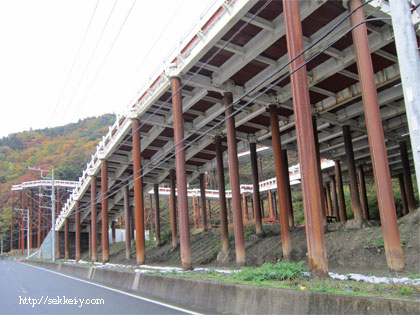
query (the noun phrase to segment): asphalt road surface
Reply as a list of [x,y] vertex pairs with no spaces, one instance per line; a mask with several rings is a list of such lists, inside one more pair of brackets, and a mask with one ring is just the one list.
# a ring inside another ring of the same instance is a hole
[[44,270],[10,260],[0,260],[0,314],[180,314],[191,313],[187,310],[146,301],[131,295],[97,286],[74,279],[69,278]]

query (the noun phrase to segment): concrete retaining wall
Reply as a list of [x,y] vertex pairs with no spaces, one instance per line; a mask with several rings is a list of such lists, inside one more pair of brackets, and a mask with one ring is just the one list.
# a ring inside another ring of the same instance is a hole
[[125,290],[134,291],[145,296],[187,307],[210,310],[216,313],[249,314],[420,314],[420,302],[411,302],[374,298],[361,297],[305,291],[301,291],[273,288],[259,287],[186,279],[175,277],[143,274],[131,272],[110,270],[36,261],[28,261],[28,263],[86,280]]

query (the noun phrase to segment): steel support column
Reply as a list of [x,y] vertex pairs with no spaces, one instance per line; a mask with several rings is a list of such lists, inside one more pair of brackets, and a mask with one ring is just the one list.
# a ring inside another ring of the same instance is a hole
[[357,171],[359,183],[362,205],[363,217],[366,220],[370,220],[370,216],[369,213],[367,195],[365,181],[363,166],[364,165],[358,165],[357,167]]
[[242,196],[242,204],[243,218],[245,222],[248,222],[249,218],[248,217],[248,211],[247,198],[245,193],[243,191]]
[[115,244],[116,232],[115,221],[112,221],[111,224],[111,244]]
[[403,212],[404,215],[408,214],[409,210],[408,209],[408,205],[406,191],[405,189],[404,176],[401,172],[399,175],[398,173],[398,177],[400,189],[401,198],[402,202]]
[[292,89],[296,132],[301,172],[304,209],[306,222],[305,226],[307,238],[310,270],[315,273],[326,276],[328,272],[327,254],[326,249],[323,223],[321,187],[319,185],[320,181],[318,172],[315,146],[313,128],[308,128],[312,123],[312,119],[309,95],[307,71],[305,65],[305,58],[302,52],[304,48],[303,41],[299,2],[295,1],[283,0],[283,13],[285,17],[287,45],[290,63],[291,83]]
[[80,260],[81,252],[81,240],[80,221],[80,201],[78,200],[76,201],[75,216],[75,260],[78,261]]
[[68,218],[65,219],[64,239],[65,243],[64,249],[64,257],[65,259],[69,259],[69,225]]
[[222,140],[221,136],[216,136],[215,139],[216,163],[217,167],[217,174],[219,195],[220,215],[221,228],[222,244],[222,252],[226,255],[228,252],[229,245],[228,232],[228,224],[226,204],[226,193],[225,189],[224,168],[223,161],[222,144]]
[[155,229],[156,245],[159,246],[160,246],[161,242],[160,237],[160,212],[159,193],[159,184],[154,184],[154,189],[155,209]]
[[333,211],[333,215],[335,216],[337,223],[339,220],[339,214],[338,205],[337,190],[335,176],[331,174],[330,179],[332,193]]
[[92,262],[97,262],[98,258],[97,253],[97,208],[96,204],[97,200],[95,199],[97,198],[96,193],[96,176],[92,175],[94,176],[91,176],[91,258]]
[[[315,116],[312,116],[312,124],[314,135],[314,139],[316,156],[317,162],[318,160],[317,167],[319,175],[319,184],[322,189],[323,187],[323,180],[321,164],[321,160],[319,146],[318,132],[317,125],[317,121]],[[324,224],[324,226],[327,222],[326,214],[327,210],[327,206],[328,204],[324,194],[321,194],[322,205],[323,207],[322,212],[322,216]]]
[[123,197],[124,207],[125,227],[125,245],[126,259],[129,260],[131,259],[131,217],[130,213],[129,196],[129,188],[127,184],[123,189],[124,189],[124,193]]
[[347,221],[346,207],[345,202],[343,187],[343,183],[341,169],[340,161],[336,160],[335,161],[335,175],[337,183],[338,196],[339,202],[339,213],[340,221],[342,222]]
[[41,227],[42,209],[42,189],[40,185],[39,189],[38,206],[38,226],[37,243],[37,248],[40,248],[41,244]]
[[30,206],[28,214],[29,215],[27,223],[29,226],[28,230],[29,232],[29,242],[28,240],[29,248],[32,249],[33,247],[33,208],[33,194],[31,189],[30,191],[29,197],[30,199]]
[[[135,235],[136,239],[136,263],[140,265],[145,263],[145,246],[144,223],[144,204],[143,187],[141,157],[141,149],[140,124],[138,119],[132,119],[132,131],[133,153],[133,166],[134,188],[135,219],[135,227],[136,231]],[[132,221],[132,227],[134,227],[133,220]],[[132,232],[132,236],[135,234]]]
[[325,190],[327,199],[326,200],[327,204],[328,216],[332,216],[332,205],[331,194],[330,183],[328,182],[326,182]]
[[282,153],[281,141],[280,137],[278,115],[278,110],[276,105],[269,105],[270,118],[270,122],[272,134],[273,151],[275,163],[278,196],[281,228],[282,242],[283,256],[286,260],[290,259],[291,249],[292,249],[288,215],[290,211],[288,200],[288,194],[286,176],[284,173],[285,168]]
[[184,145],[184,124],[182,104],[182,96],[181,83],[179,77],[172,77],[171,81],[173,109],[174,133],[175,153],[176,175],[178,194],[177,203],[178,201],[178,208],[180,219],[180,238],[181,264],[183,269],[192,269],[192,260],[190,240],[189,218],[188,207],[187,188],[186,165]]
[[13,237],[14,219],[13,215],[14,213],[14,192],[12,189],[11,196],[11,223],[10,240],[10,250],[13,250]]
[[[20,243],[21,255],[23,256],[24,247],[25,241],[24,243],[25,237],[23,215],[23,213],[21,213],[20,216],[20,223],[19,227],[20,235]],[[25,199],[25,191],[26,190],[22,189],[22,198],[21,202],[22,206],[22,211],[25,211],[26,206]]]
[[269,210],[269,218],[274,218],[273,205],[273,200],[271,190],[268,190],[267,195]]
[[[404,263],[397,220],[390,173],[380,110],[378,100],[372,62],[371,58],[366,24],[361,24],[352,31],[356,60],[360,84],[366,124],[370,148],[378,202],[378,206],[380,215],[387,263],[388,267],[394,270],[400,270],[404,267]],[[352,25],[356,25],[363,22],[365,19],[364,11],[359,9],[351,17]],[[350,9],[353,10],[362,5],[361,0],[350,0]]]
[[351,199],[352,211],[354,215],[354,219],[358,222],[360,228],[363,219],[359,193],[357,182],[356,169],[352,141],[351,133],[349,124],[342,126],[344,143],[347,160],[347,166],[348,170],[349,182],[350,193]]
[[170,222],[171,226],[172,242],[172,248],[176,248],[177,246],[177,216],[176,203],[175,182],[175,170],[171,169],[169,174],[170,178],[170,198],[169,202],[170,208]]
[[288,216],[289,222],[289,226],[292,227],[294,226],[294,217],[292,199],[290,183],[288,160],[287,150],[283,148],[282,153],[283,163],[285,180],[287,189],[287,193],[288,199],[287,197],[287,202],[289,206],[289,211]]
[[399,143],[401,159],[404,178],[405,188],[407,198],[407,202],[409,211],[410,212],[416,209],[416,203],[414,194],[412,181],[409,161],[408,156],[407,145],[405,141],[400,141]]
[[[60,231],[57,231],[55,232],[56,236],[55,240],[56,242],[56,259],[60,259],[61,258],[60,245]],[[58,217],[61,205],[60,202],[60,190],[58,186],[57,187],[56,195],[57,193],[56,205],[56,218]]]
[[243,221],[241,207],[240,185],[239,170],[237,154],[237,149],[235,125],[235,121],[233,116],[229,117],[232,113],[233,109],[231,105],[233,101],[233,97],[231,92],[225,92],[224,95],[225,116],[229,118],[226,121],[228,150],[229,168],[229,175],[230,185],[232,192],[233,214],[235,241],[236,262],[239,266],[245,264],[246,258],[243,225]]
[[253,196],[253,206],[256,225],[256,235],[263,235],[262,223],[261,204],[259,186],[258,166],[258,162],[256,146],[256,142],[250,142],[250,155],[252,174]]
[[107,160],[101,160],[101,182],[102,196],[101,194],[102,200],[102,262],[105,263],[109,261],[109,242],[108,231],[109,227],[108,220],[108,171]]
[[202,218],[202,224],[203,230],[204,232],[208,230],[207,223],[207,216],[206,197],[204,173],[200,173],[199,175],[200,189],[201,212]]

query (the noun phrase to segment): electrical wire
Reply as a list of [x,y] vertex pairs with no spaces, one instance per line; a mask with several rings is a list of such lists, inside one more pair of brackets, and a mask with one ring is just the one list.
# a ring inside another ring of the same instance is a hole
[[76,87],[71,97],[69,102],[67,104],[66,109],[63,114],[63,115],[59,121],[63,121],[64,117],[67,115],[68,109],[72,107],[70,106],[73,102],[76,95],[87,72],[88,68],[90,65],[96,52],[100,42],[101,41],[113,13],[117,4],[119,0],[115,0],[115,1],[112,8],[102,29],[99,37],[95,44],[95,46],[84,69]]
[[99,0],[97,0],[96,4],[92,13],[86,29],[83,36],[82,40],[79,46],[78,50],[70,68],[70,70],[66,78],[64,85],[62,89],[56,105],[54,109],[50,119],[50,124],[52,121],[53,117],[54,117],[58,107],[60,104],[65,90],[68,84],[70,78],[73,72],[76,62],[80,56],[81,50],[83,46],[95,15],[96,13],[97,8],[99,4]]
[[116,36],[114,38],[111,45],[108,50],[102,62],[94,76],[94,77],[89,86],[83,98],[85,101],[78,106],[75,111],[72,120],[75,118],[80,108],[86,103],[87,97],[92,89],[98,77],[104,66],[104,65],[108,58],[114,46],[120,35],[122,30],[126,24],[127,20],[131,13],[137,0],[134,0],[125,17],[122,24],[119,29]]
[[[385,20],[382,18],[370,18],[372,19],[367,19],[353,26],[347,30],[336,39],[330,43],[325,47],[310,57],[302,64],[295,68],[291,73],[287,73],[277,79],[244,104],[232,112],[230,115],[226,116],[220,121],[193,140],[185,144],[183,148],[167,157],[162,161],[152,167],[148,172],[152,171],[173,157],[180,152],[187,149],[187,148],[210,132],[218,127],[228,119],[234,116],[243,110],[247,106],[288,77],[303,67],[331,47],[337,42],[353,30],[360,25],[368,22]],[[307,50],[311,49],[316,42],[308,47],[276,72],[270,76],[270,78],[280,71],[287,67],[298,58],[304,54]],[[125,185],[109,194],[107,194],[107,198],[108,198],[114,195],[121,189],[134,182],[131,178],[134,177],[134,173],[129,179]],[[230,108],[237,104],[244,96],[226,107],[226,109]],[[148,173],[141,173],[140,178],[144,177]],[[319,40],[323,40],[330,33],[328,33]],[[352,14],[363,5],[349,13]],[[143,167],[141,171],[152,163],[152,162]],[[175,144],[172,149],[178,145],[180,144]],[[164,156],[169,153],[166,153],[161,154]],[[88,208],[85,206],[84,210]],[[337,28],[337,25],[333,26]]]
[[[234,116],[243,110],[247,106],[282,81],[300,69],[332,46],[339,40],[345,36],[355,28],[361,24],[373,21],[383,20],[383,18],[374,18],[372,19],[367,19],[353,26],[343,34],[314,55],[310,57],[301,65],[296,68],[293,72],[285,74],[276,80],[263,90],[244,104],[210,128],[193,140],[185,144],[183,148],[152,167],[147,173],[142,173],[140,176],[141,179],[151,171],[155,169],[170,159],[180,152],[187,149],[187,148],[200,139],[219,126],[229,118]],[[292,60],[273,74],[263,80],[262,83],[268,80],[293,62],[316,44],[328,36],[342,21],[340,21],[331,28],[330,32],[328,32],[317,41],[313,43],[299,54]],[[134,182],[131,178],[138,174],[133,174],[126,179],[120,182],[120,184],[126,182],[123,186],[115,190],[115,186],[111,188],[115,191],[111,192],[110,188],[106,193],[106,197],[108,198],[113,196],[123,188]],[[226,106],[226,109],[231,108],[235,105],[253,90],[249,90],[246,94],[241,96],[236,102],[232,102],[230,105]],[[370,1],[368,1],[349,13],[343,20],[347,18],[352,14]],[[91,203],[87,203],[84,207],[80,208],[79,212],[89,209]],[[187,135],[180,143],[187,140],[192,135]],[[152,161],[140,170],[141,171],[152,164]],[[161,154],[162,157],[169,153],[167,152]],[[172,149],[179,145],[179,143],[174,145]],[[194,131],[195,133],[204,127],[203,127]],[[100,196],[96,197],[98,201]],[[199,69],[196,74],[200,71]]]

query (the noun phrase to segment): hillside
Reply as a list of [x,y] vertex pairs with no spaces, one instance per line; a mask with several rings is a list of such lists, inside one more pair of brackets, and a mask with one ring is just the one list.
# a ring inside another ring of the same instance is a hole
[[111,114],[106,114],[102,116],[87,118],[78,122],[59,127],[34,130],[11,134],[0,139],[0,235],[5,241],[7,249],[10,229],[11,185],[27,181],[39,179],[39,173],[26,171],[28,166],[45,169],[55,168],[55,179],[68,180],[78,180],[78,179],[94,151],[101,137],[107,133],[108,127],[115,121],[115,116]]

